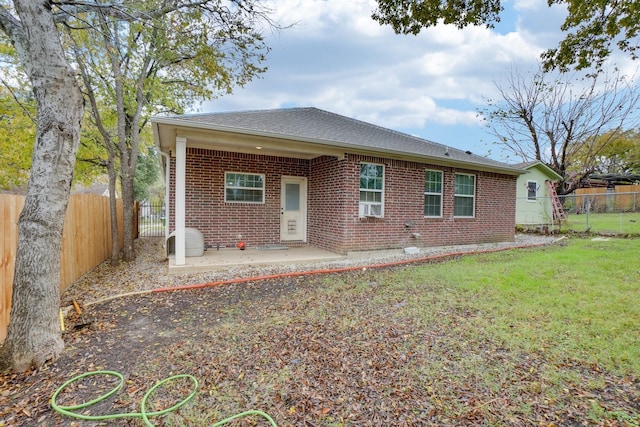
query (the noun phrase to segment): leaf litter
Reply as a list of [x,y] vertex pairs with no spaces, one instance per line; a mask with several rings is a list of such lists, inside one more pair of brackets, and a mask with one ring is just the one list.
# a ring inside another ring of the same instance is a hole
[[[402,268],[319,277],[291,278],[204,289],[129,296],[91,305],[85,309],[93,324],[64,334],[66,349],[58,360],[24,374],[0,375],[0,426],[77,426],[90,425],[141,426],[141,420],[123,419],[100,423],[83,422],[59,415],[50,409],[49,399],[58,386],[79,373],[103,369],[119,371],[125,376],[125,386],[113,399],[91,410],[100,413],[137,412],[144,393],[157,382],[172,374],[186,373],[195,375],[201,385],[193,402],[171,415],[152,419],[157,426],[202,426],[250,408],[268,412],[280,426],[444,426],[475,425],[538,426],[637,426],[640,422],[640,381],[636,377],[616,375],[597,365],[568,356],[563,360],[551,360],[543,349],[529,353],[509,349],[466,326],[477,315],[460,301],[447,301],[451,294],[434,284],[407,284],[400,281]],[[161,391],[150,403],[155,410],[175,402],[190,392],[188,383],[179,383]],[[111,384],[78,384],[64,395],[65,402],[87,401]],[[255,417],[230,425],[267,425]],[[126,282],[137,280],[123,272],[110,278],[129,277]],[[72,325],[77,314],[70,311],[67,320]],[[84,281],[101,281],[88,277]]]

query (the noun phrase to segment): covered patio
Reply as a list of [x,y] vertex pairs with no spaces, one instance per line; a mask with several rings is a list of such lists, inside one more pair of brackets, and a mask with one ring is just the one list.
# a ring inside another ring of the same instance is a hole
[[176,264],[176,259],[174,254],[169,255],[168,274],[182,274],[222,270],[231,267],[246,266],[247,268],[281,264],[295,264],[325,262],[346,259],[348,256],[341,255],[309,245],[302,246],[284,247],[279,246],[267,247],[247,247],[244,251],[236,248],[210,248],[205,251],[203,256],[193,257],[185,257],[184,265]]

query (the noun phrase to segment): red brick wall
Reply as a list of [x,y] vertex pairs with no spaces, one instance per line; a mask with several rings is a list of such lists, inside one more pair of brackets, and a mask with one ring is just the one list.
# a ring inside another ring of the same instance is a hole
[[[206,244],[214,246],[218,243],[228,246],[235,245],[240,234],[249,246],[280,243],[280,177],[284,175],[308,177],[308,242],[313,245],[340,253],[362,250],[400,248],[410,246],[435,246],[510,241],[514,238],[515,220],[516,176],[432,166],[427,164],[348,154],[345,159],[321,157],[312,161],[187,148],[186,226],[199,229],[204,235]],[[358,218],[360,162],[385,164],[384,218]],[[224,171],[261,173],[266,175],[265,204],[224,203]],[[475,218],[453,218],[453,190],[455,173],[470,173],[476,176]],[[424,169],[443,170],[443,218],[424,218]],[[174,193],[172,185],[170,218],[172,230],[174,226]],[[175,164],[172,162],[172,184],[175,182]],[[412,233],[417,233],[421,236],[415,239]]]
[[[439,167],[420,163],[391,160],[365,156],[349,155],[344,164],[346,171],[344,175],[350,182],[342,187],[344,192],[353,195],[344,205],[345,211],[350,213],[345,217],[345,239],[341,247],[331,248],[338,252],[392,248],[400,248],[410,246],[434,246],[509,241],[514,240],[515,218],[516,177],[506,175],[468,170]],[[359,166],[361,162],[385,164],[384,218],[358,218]],[[476,175],[475,218],[453,218],[453,193],[455,173],[467,173]],[[439,170],[443,171],[443,216],[439,218],[424,218],[424,173],[425,169]],[[412,233],[418,233],[420,237],[414,238]]]
[[337,252],[343,252],[344,240],[350,239],[350,232],[346,225],[353,214],[353,204],[357,205],[358,194],[353,194],[348,184],[352,178],[345,175],[345,160],[339,160],[334,157],[321,157],[310,161],[309,196],[308,230],[309,242],[316,246]]
[[[241,238],[249,246],[280,243],[280,188],[282,175],[308,177],[309,160],[256,155],[191,148],[187,148],[186,175],[186,227],[198,228],[203,234],[205,243],[214,247],[218,244],[234,247]],[[265,204],[241,203],[224,203],[224,176],[225,172],[241,172],[265,174]],[[175,212],[174,207],[175,159],[172,158],[171,177],[171,231],[175,226]]]

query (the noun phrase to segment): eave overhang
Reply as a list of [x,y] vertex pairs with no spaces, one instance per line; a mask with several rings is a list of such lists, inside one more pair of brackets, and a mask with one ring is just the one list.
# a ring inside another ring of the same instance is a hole
[[257,131],[240,128],[194,122],[174,117],[156,117],[151,120],[155,142],[161,151],[170,155],[175,152],[176,137],[186,138],[188,147],[243,153],[306,159],[311,159],[323,156],[342,158],[348,153],[410,161],[460,169],[484,171],[517,176],[527,172],[511,166],[490,165],[474,161],[474,156],[470,155],[468,160],[447,158],[448,151],[443,148],[443,156],[437,156],[386,149],[367,149],[360,145],[328,140],[288,135],[265,131]]

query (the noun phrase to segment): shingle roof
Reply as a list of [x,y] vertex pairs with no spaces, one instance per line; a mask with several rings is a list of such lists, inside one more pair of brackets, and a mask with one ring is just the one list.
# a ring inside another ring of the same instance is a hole
[[516,168],[524,170],[528,170],[534,167],[541,169],[550,177],[557,179],[562,179],[562,176],[556,172],[543,162],[539,160],[532,161],[524,162],[520,163],[511,165]]
[[[186,125],[201,125],[207,128],[237,130],[246,133],[310,141],[348,148],[372,151],[389,154],[395,153],[433,159],[440,159],[456,163],[460,162],[515,172],[520,171],[513,166],[484,157],[400,132],[312,107],[296,108],[244,111],[174,116],[169,118],[173,123],[182,122]],[[163,118],[158,118],[154,121],[162,122]]]

